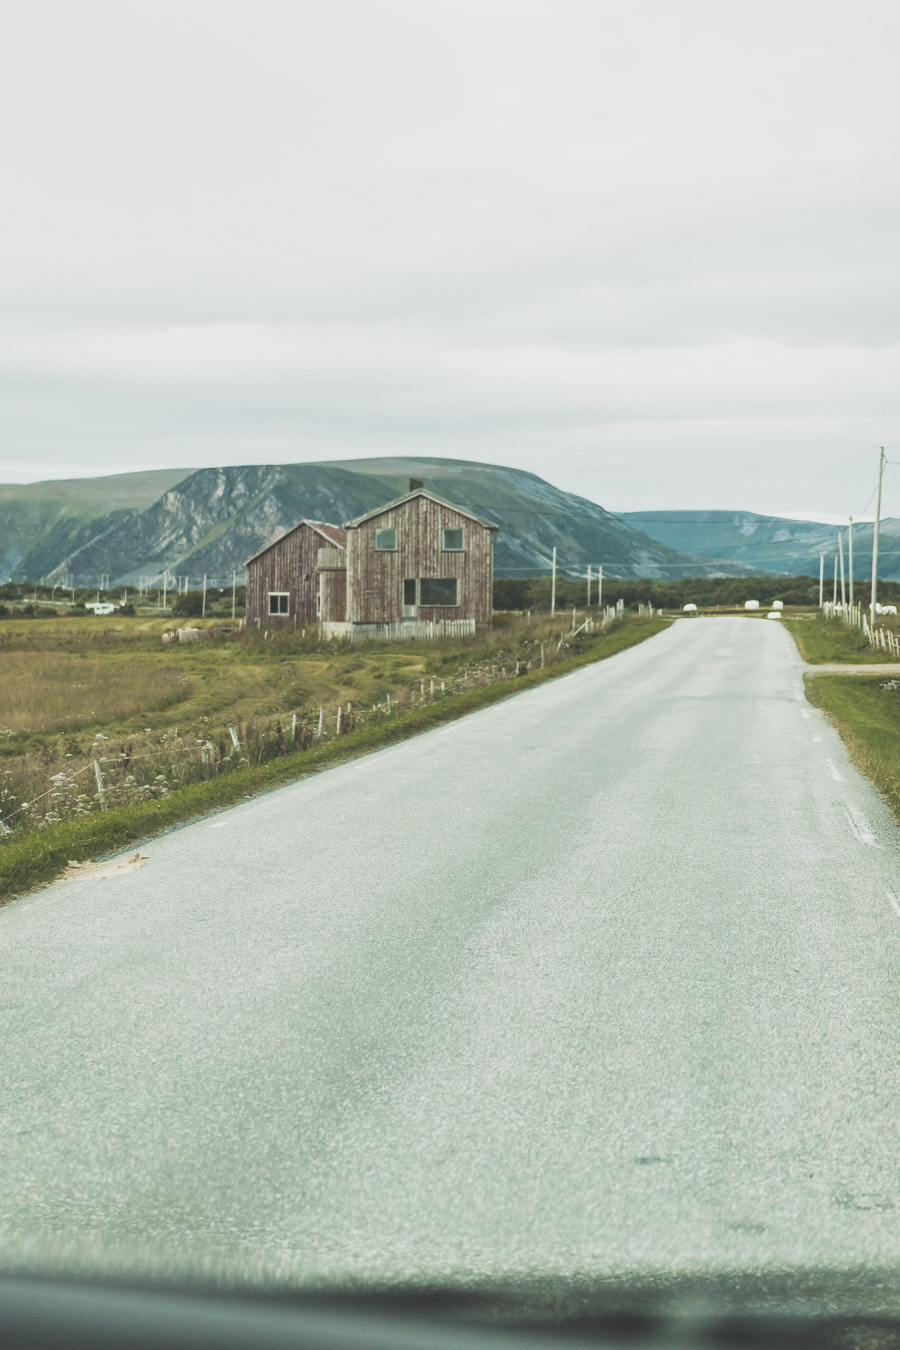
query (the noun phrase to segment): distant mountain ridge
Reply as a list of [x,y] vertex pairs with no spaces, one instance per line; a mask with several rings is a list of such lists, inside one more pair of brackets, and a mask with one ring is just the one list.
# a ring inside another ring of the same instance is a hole
[[[847,526],[769,516],[743,511],[650,511],[621,512],[619,518],[666,546],[710,561],[718,560],[728,564],[744,564],[747,570],[774,574],[819,576],[819,555],[824,553],[826,576],[833,579],[833,562],[838,549],[837,537],[840,530],[844,534],[845,574],[849,578]],[[879,574],[888,579],[900,579],[900,519],[888,518],[880,521]],[[854,578],[870,579],[873,535],[872,522],[854,523]]]
[[[439,458],[389,457],[374,459],[279,465],[236,466],[189,471],[179,479],[176,471],[155,501],[128,509],[120,505],[91,519],[56,518],[12,570],[14,579],[57,582],[70,575],[76,585],[94,585],[106,573],[113,584],[135,586],[142,576],[157,580],[165,569],[197,586],[205,573],[211,582],[230,583],[233,571],[242,579],[245,560],[305,516],[340,524],[406,492],[410,476],[422,477],[431,490],[499,524],[495,542],[495,575],[500,577],[548,574],[555,545],[560,574],[579,575],[601,563],[608,577],[675,577],[704,574],[740,575],[744,568],[699,562],[655,540],[593,502],[557,488],[532,473],[507,467]],[[102,500],[104,479],[93,480],[95,499]]]

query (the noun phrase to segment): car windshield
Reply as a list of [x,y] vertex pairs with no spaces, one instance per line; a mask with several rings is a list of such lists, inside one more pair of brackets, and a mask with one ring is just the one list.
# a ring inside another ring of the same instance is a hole
[[339,0],[333,4],[41,0],[10,7],[0,57],[7,192],[0,357],[5,394],[0,526],[0,930],[5,1073],[0,1114],[0,1273],[238,1291],[452,1293],[515,1320],[698,1307],[894,1316],[899,1304],[900,586],[896,284],[897,7],[883,0],[718,4],[705,0]]

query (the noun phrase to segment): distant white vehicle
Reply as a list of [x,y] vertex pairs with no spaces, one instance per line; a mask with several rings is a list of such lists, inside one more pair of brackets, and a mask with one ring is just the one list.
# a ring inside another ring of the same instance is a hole
[[778,610],[772,609],[767,615],[767,619],[773,619],[780,620],[782,617],[782,613]]
[[683,607],[683,612],[688,613],[693,613],[697,612],[697,605],[694,603],[686,603]]
[[772,609],[780,611],[784,609],[783,608],[784,602],[780,600],[774,600],[772,603]]
[[85,605],[85,609],[96,615],[109,615],[116,612],[116,605],[110,603],[100,602],[93,602]]
[[745,601],[744,609],[748,611],[760,609],[759,601],[754,599]]

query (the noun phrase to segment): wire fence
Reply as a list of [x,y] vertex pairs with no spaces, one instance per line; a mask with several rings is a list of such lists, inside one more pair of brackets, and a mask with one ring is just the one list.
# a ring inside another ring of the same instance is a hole
[[[840,620],[848,626],[857,627],[862,631],[869,645],[884,652],[894,658],[900,659],[900,640],[894,628],[888,626],[884,623],[872,625],[868,609],[859,604],[849,605],[825,601],[823,605],[824,618]],[[877,614],[886,617],[896,617],[898,608],[892,605],[876,605]]]
[[467,663],[454,675],[421,677],[416,683],[388,692],[382,700],[366,705],[345,701],[290,709],[266,718],[255,717],[226,721],[213,730],[206,724],[187,732],[147,728],[141,733],[122,738],[97,733],[88,747],[67,752],[64,766],[56,771],[46,746],[40,754],[11,761],[0,772],[0,844],[26,831],[46,829],[64,820],[83,818],[96,812],[162,798],[181,787],[291,755],[301,755],[314,747],[347,735],[361,727],[376,725],[458,694],[517,679],[530,671],[566,658],[573,642],[606,631],[622,614],[611,607],[580,622],[576,611],[556,639],[526,642],[518,655],[504,654]]

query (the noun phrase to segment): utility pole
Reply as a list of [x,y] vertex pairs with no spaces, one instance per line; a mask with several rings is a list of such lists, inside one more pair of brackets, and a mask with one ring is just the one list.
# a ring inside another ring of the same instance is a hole
[[849,517],[848,540],[849,602],[851,610],[854,604],[854,576],[853,553],[853,521],[852,516]]
[[819,592],[819,608],[823,608],[824,598],[824,554],[820,552]]
[[232,601],[232,611],[231,616],[233,621],[235,617],[235,608],[236,586],[236,569],[233,569]]
[[552,554],[552,574],[551,597],[551,616],[555,614],[556,590],[556,577],[557,555],[557,549],[555,545]]
[[202,616],[205,617],[206,605],[207,573],[203,573],[203,589],[202,612]]
[[164,569],[163,578],[163,587],[162,608],[165,609],[167,604],[167,598],[168,580],[167,569]]
[[591,590],[591,565],[589,564],[587,568],[587,607],[590,608]]
[[873,551],[870,614],[870,621],[873,628],[874,626],[877,600],[877,569],[882,490],[883,470],[885,459],[884,447],[880,447],[879,474],[878,481],[876,514],[873,535]]
[[841,600],[842,609],[846,607],[845,575],[844,569],[843,537],[841,531],[838,534],[838,540],[840,564]]
[[833,604],[837,606],[838,565],[838,559],[836,554],[834,560],[834,577],[833,600]]
[[597,604],[599,610],[602,605],[602,588],[603,572],[602,565],[598,565],[598,589]]

